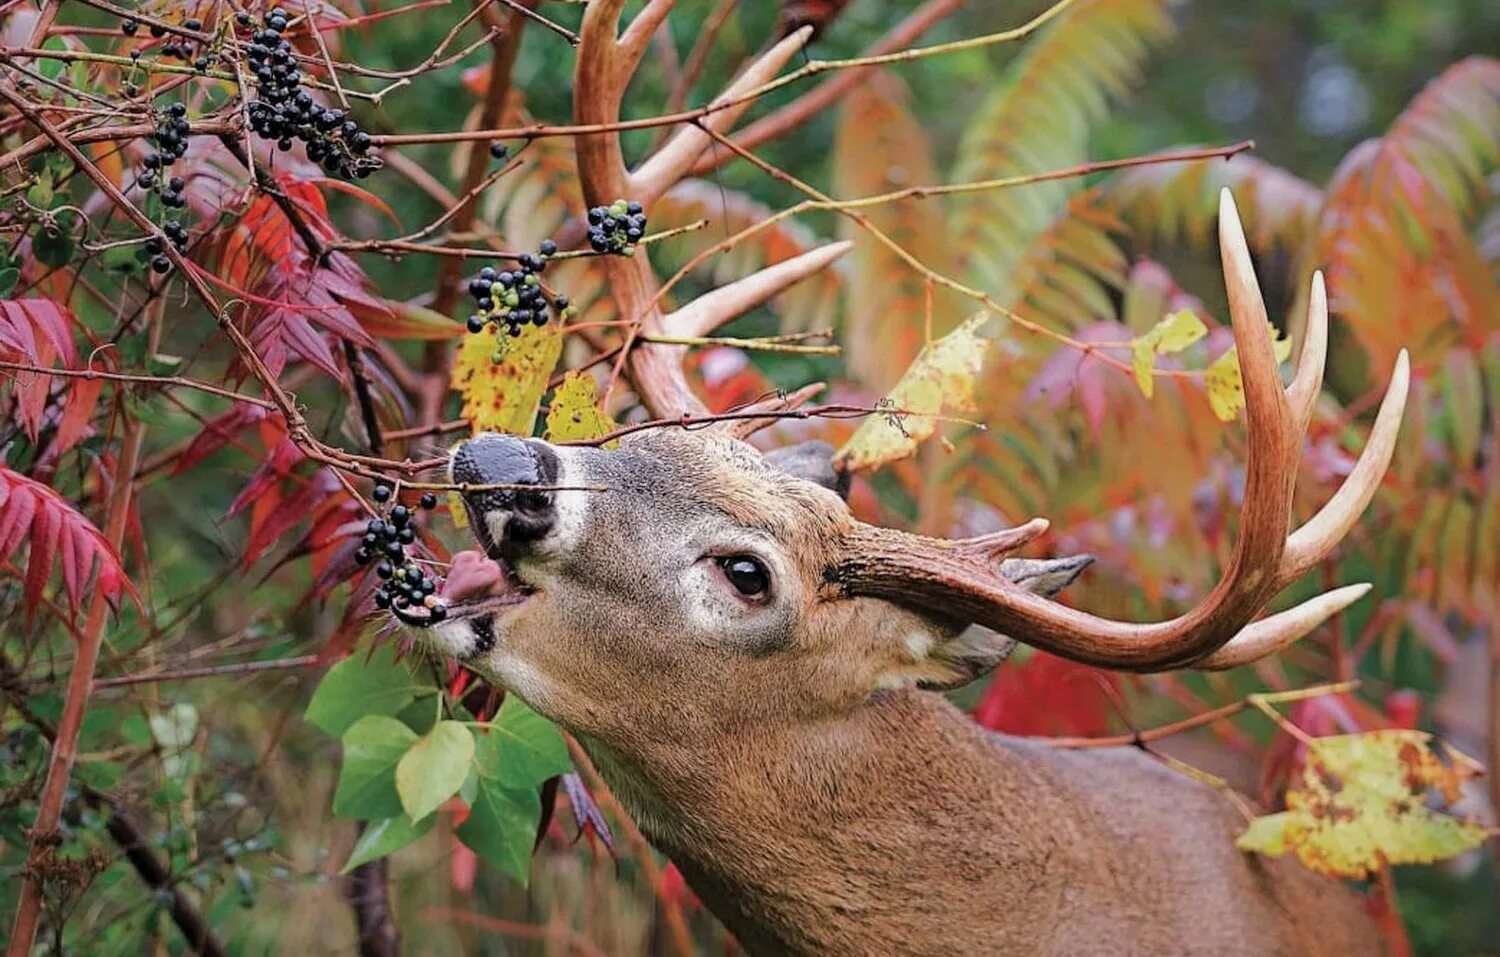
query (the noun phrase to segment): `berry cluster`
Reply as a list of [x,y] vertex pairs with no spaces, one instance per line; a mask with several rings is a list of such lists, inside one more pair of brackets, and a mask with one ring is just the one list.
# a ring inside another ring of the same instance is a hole
[[145,171],[137,181],[143,189],[154,190],[160,186],[162,204],[170,208],[180,208],[186,205],[182,195],[182,179],[167,176],[167,170],[185,155],[191,128],[186,105],[180,101],[169,105],[159,119],[151,138],[158,151],[150,153],[143,160]]
[[539,278],[545,270],[548,261],[557,251],[556,243],[547,239],[540,244],[538,254],[520,254],[513,269],[499,271],[487,266],[469,283],[468,290],[475,301],[475,311],[466,322],[470,333],[480,333],[493,323],[497,337],[504,341],[505,335],[518,336],[526,325],[544,326],[549,318],[548,307],[560,317],[567,315],[569,300],[563,296],[555,296],[549,300]]
[[280,150],[287,151],[299,140],[304,143],[308,159],[321,164],[326,171],[345,177],[366,177],[381,166],[379,159],[368,154],[371,148],[371,136],[341,109],[322,107],[302,85],[304,77],[296,65],[290,42],[281,36],[288,26],[288,14],[278,6],[265,16],[263,28],[253,33],[247,54],[247,64],[255,76],[259,98],[248,103],[248,113],[252,130],[264,138],[274,140]]
[[[169,209],[181,209],[187,205],[183,193],[185,184],[182,178],[170,175],[170,168],[185,155],[191,128],[185,103],[173,102],[165,109],[151,138],[157,150],[146,155],[142,162],[144,169],[136,182],[144,190],[156,193],[162,205]],[[151,237],[145,243],[144,250],[154,271],[163,274],[170,270],[171,262],[164,254],[164,245],[159,237]],[[163,231],[180,253],[187,250],[188,230],[178,219],[170,219],[163,224]]]
[[[185,60],[193,57],[194,49],[192,39],[174,36],[161,48],[161,54],[167,58],[178,57]],[[140,22],[132,17],[124,17],[121,22],[121,31],[127,36],[134,36],[139,31]],[[182,20],[181,27],[186,30],[200,31],[204,25],[198,17],[190,17]],[[149,28],[150,36],[159,39],[165,37],[168,31],[163,25],[153,24]],[[194,61],[194,67],[201,72],[210,66],[210,58],[205,55],[197,57]]]
[[[399,617],[404,610],[416,606],[425,607],[427,614],[425,621],[430,623],[444,620],[447,612],[445,604],[436,597],[437,579],[426,575],[420,566],[408,560],[407,547],[416,541],[416,529],[412,522],[413,514],[409,508],[399,504],[392,507],[386,519],[372,518],[366,526],[366,533],[355,553],[355,559],[361,566],[376,562],[375,572],[383,581],[374,596],[377,608],[395,610]],[[378,504],[387,502],[394,496],[391,485],[382,483],[376,485],[372,496]],[[419,507],[427,511],[436,507],[438,498],[429,491],[421,496]]]
[[[146,239],[143,245],[141,255],[149,260],[150,268],[159,274],[166,274],[172,267],[171,261],[164,253],[164,244],[160,236],[151,236]],[[187,252],[189,236],[187,228],[178,220],[172,219],[163,223],[162,232],[180,255]]]
[[629,250],[643,237],[647,220],[640,202],[617,199],[612,205],[589,208],[587,215],[589,226],[588,238],[591,248],[597,253],[611,253],[629,255]]

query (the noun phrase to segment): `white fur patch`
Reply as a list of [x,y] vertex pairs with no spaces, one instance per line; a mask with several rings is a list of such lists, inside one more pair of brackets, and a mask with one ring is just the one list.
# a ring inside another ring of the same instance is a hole
[[535,708],[545,711],[550,686],[540,671],[528,662],[504,648],[503,644],[473,663],[477,670],[519,695]]
[[913,658],[918,661],[924,660],[928,657],[935,646],[936,642],[931,634],[919,631],[908,634],[905,638],[903,643]]
[[474,633],[467,622],[457,620],[443,622],[430,628],[424,636],[425,642],[436,651],[448,657],[461,658],[467,657],[471,651],[476,640]]
[[[561,553],[567,553],[577,545],[583,534],[591,497],[598,494],[581,488],[571,488],[551,493],[555,517],[553,528],[548,537],[547,547]],[[559,472],[556,483],[560,486],[580,486],[584,484],[570,464],[571,450],[553,447],[559,461]]]

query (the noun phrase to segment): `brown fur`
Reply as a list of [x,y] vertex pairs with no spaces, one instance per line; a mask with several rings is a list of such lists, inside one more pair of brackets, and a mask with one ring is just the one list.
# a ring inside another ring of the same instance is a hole
[[[1232,841],[1245,822],[1223,795],[1133,749],[1073,752],[988,733],[916,682],[943,684],[1003,658],[1000,636],[964,633],[938,609],[929,615],[873,598],[846,598],[829,573],[842,562],[857,525],[834,493],[767,465],[752,448],[720,436],[664,430],[637,436],[618,451],[562,448],[562,485],[606,487],[586,500],[571,500],[578,526],[564,544],[544,540],[515,564],[537,595],[496,620],[497,646],[468,661],[576,734],[644,832],[680,866],[692,886],[752,953],[770,955],[1359,955],[1380,953],[1380,942],[1354,894],[1291,863],[1241,854]],[[714,577],[712,557],[727,552],[759,555],[777,574],[771,599],[746,604]],[[461,657],[472,643],[458,623],[438,629],[433,644]]]

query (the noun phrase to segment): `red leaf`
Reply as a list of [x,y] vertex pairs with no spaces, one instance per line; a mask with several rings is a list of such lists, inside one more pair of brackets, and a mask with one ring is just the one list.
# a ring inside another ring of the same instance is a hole
[[57,511],[43,508],[38,510],[33,520],[30,538],[30,556],[25,579],[24,599],[28,611],[34,609],[40,602],[57,554],[61,529],[61,521]]
[[67,403],[59,424],[55,440],[55,453],[60,454],[70,448],[85,435],[106,380],[96,379],[74,378],[69,381]]
[[229,444],[243,431],[262,422],[270,413],[265,407],[238,402],[234,407],[207,422],[201,432],[191,441],[174,467],[173,474],[179,474],[192,468],[208,456]]
[[60,551],[63,563],[63,587],[73,611],[79,607],[88,591],[87,582],[90,573],[97,565],[98,575],[95,590],[113,604],[126,592],[139,606],[139,599],[118,558],[99,530],[50,487],[0,466],[0,559],[8,559],[22,543],[29,540],[31,553],[25,576],[25,604],[29,612],[38,604]]
[[302,451],[288,438],[282,438],[246,486],[230,505],[228,515],[236,515],[248,505],[264,497],[284,479],[290,476],[292,467],[302,458]]
[[324,468],[314,473],[308,481],[272,509],[257,509],[252,521],[251,532],[242,563],[248,567],[256,561],[284,534],[315,512],[319,505],[342,486],[331,470]]
[[[78,358],[71,331],[76,321],[61,305],[50,299],[0,300],[0,358],[41,367],[51,367],[59,357],[67,368],[77,368]],[[51,377],[36,373],[19,372],[13,378],[17,399],[17,417],[32,440],[36,440],[52,381]],[[60,444],[58,451],[65,450],[70,443]],[[94,390],[95,396],[102,382]]]
[[53,355],[61,357],[68,367],[77,367],[78,359],[72,335],[72,327],[76,321],[59,303],[46,299],[0,301],[0,342],[5,341],[4,330],[7,324],[18,330],[28,328],[37,330],[48,340]]
[[[36,499],[28,487],[22,486],[9,489],[6,506],[0,513],[0,559],[7,559],[25,539],[34,517],[36,506]],[[0,467],[0,480],[10,473]]]
[[975,710],[975,721],[987,729],[1017,735],[1100,735],[1109,731],[1111,711],[1108,688],[1119,685],[1117,676],[1041,652],[1035,652],[1021,664],[1007,664],[998,669]]

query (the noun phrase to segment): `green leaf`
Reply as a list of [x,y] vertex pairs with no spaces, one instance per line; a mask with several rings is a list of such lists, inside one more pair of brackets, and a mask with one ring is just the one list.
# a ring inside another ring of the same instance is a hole
[[33,185],[27,191],[27,202],[33,206],[43,210],[51,208],[55,194],[54,186],[50,174],[44,170],[37,178]]
[[19,269],[12,267],[0,268],[0,298],[8,298],[14,290],[20,278],[20,274]]
[[478,780],[478,790],[468,818],[456,831],[456,836],[485,860],[524,884],[528,883],[530,863],[541,813],[540,799],[535,789],[507,788],[494,779],[482,776]]
[[365,828],[355,845],[348,860],[339,873],[346,874],[360,865],[387,855],[417,840],[430,831],[438,818],[434,814],[414,823],[406,814],[370,822]]
[[99,259],[100,264],[106,269],[133,272],[139,271],[142,267],[140,246],[111,246],[101,253]]
[[394,649],[386,645],[367,657],[360,655],[351,656],[333,666],[319,684],[304,714],[308,721],[330,735],[340,736],[361,718],[370,715],[395,715],[418,696],[432,690],[431,686],[420,682],[394,660]]
[[33,235],[32,252],[38,262],[49,267],[58,268],[65,266],[71,261],[74,250],[74,243],[72,237],[62,229],[44,226],[37,229]]
[[335,816],[358,819],[382,819],[404,814],[404,809],[396,784],[396,769],[403,756],[417,739],[417,735],[395,718],[379,715],[370,715],[358,720],[343,735],[343,762],[333,801]]
[[515,695],[507,695],[488,733],[482,736],[477,755],[478,774],[511,788],[534,788],[551,778],[571,770],[571,761],[566,743],[554,725],[531,709]]
[[395,777],[396,787],[403,807],[412,820],[418,821],[432,814],[446,800],[460,789],[473,766],[475,751],[474,737],[468,728],[456,721],[439,721],[428,734],[417,740],[401,759],[396,768]]

